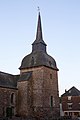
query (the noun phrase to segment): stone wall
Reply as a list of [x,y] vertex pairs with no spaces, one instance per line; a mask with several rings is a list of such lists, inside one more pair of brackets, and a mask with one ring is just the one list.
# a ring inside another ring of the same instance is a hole
[[[42,67],[36,71],[33,72],[33,98],[34,96],[33,100],[34,112],[39,115],[42,114],[40,115],[45,115],[47,114],[48,116],[48,112],[50,114],[59,115],[59,99],[58,86],[58,82],[57,71],[54,70],[47,67],[43,67],[45,66]],[[51,95],[53,100],[52,101],[53,106],[51,106]]]
[[[30,71],[34,71],[32,72],[32,76],[31,80],[23,82],[19,82],[18,85],[19,94],[21,95],[21,100],[18,100],[23,102],[20,103],[20,107],[21,107],[19,110],[23,111],[24,108],[25,112],[23,113],[27,113],[26,115],[30,114],[30,112],[31,112],[31,115],[41,116],[45,115],[49,113],[51,115],[55,115],[59,116],[59,101],[58,84],[58,78],[57,71],[47,67],[42,66],[38,67],[37,67],[29,69],[22,70],[20,71],[21,73]],[[30,105],[26,102],[24,101],[31,101],[31,107],[28,106]],[[51,95],[52,97],[52,104],[53,104],[51,107]],[[27,89],[30,88],[31,86],[31,88],[32,89]],[[22,101],[22,98],[23,99],[25,100]],[[28,90],[29,90],[31,91],[29,92]],[[31,95],[31,99],[30,97]],[[31,111],[29,112],[27,111]],[[28,93],[30,94],[27,94]],[[27,109],[28,108],[30,109]],[[31,109],[33,110],[30,110]]]
[[[14,114],[13,112],[14,116],[16,113],[17,99],[17,89],[12,89],[8,88],[0,87],[0,117],[8,115],[7,114],[7,108],[9,108],[13,107],[13,110]],[[14,94],[12,99],[13,99],[11,103],[11,95]]]
[[27,81],[24,81],[20,82],[22,81],[18,82],[18,105],[17,114],[20,116],[26,116],[31,114],[32,108],[32,92],[31,94],[32,90],[31,91],[32,87],[31,89],[32,85],[29,84],[31,84],[31,80]]

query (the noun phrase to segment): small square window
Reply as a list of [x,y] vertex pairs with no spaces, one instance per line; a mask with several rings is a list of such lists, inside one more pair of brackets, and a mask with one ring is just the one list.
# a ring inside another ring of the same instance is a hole
[[68,109],[72,109],[72,103],[68,103]]
[[71,100],[71,96],[68,96],[68,100]]
[[71,90],[69,90],[69,93],[71,93]]

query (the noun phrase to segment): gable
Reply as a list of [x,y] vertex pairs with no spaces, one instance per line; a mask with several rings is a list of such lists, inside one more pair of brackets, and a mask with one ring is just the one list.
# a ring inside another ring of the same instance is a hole
[[80,91],[76,88],[74,86],[71,88],[62,95],[61,94],[62,98],[64,96],[80,96]]

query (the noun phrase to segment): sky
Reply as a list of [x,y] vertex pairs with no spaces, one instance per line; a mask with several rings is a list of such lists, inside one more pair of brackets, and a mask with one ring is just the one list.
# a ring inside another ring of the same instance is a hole
[[45,42],[47,45],[47,51],[49,55],[51,55],[56,61],[58,69],[59,67],[58,77],[59,91],[59,95],[61,95],[65,92],[65,88],[67,90],[74,86],[78,89],[80,90],[80,0],[0,0],[0,71],[16,75],[20,73],[19,68],[21,64],[23,57],[30,53],[32,49],[32,45],[31,45],[35,39],[36,35],[37,22],[38,14],[38,5],[40,9],[40,11],[42,24],[43,38]]

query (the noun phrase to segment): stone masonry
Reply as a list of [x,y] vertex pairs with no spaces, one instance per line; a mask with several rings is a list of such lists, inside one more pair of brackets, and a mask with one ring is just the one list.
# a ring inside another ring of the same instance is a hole
[[[18,114],[16,113],[17,109],[16,107],[17,105],[17,89],[13,89],[0,87],[0,117],[6,116],[7,114],[7,112],[6,108],[12,107],[14,111],[14,115]],[[11,96],[14,92],[14,99],[12,104],[11,102]]]
[[39,11],[38,19],[37,30],[36,34],[36,38],[35,40],[32,44],[32,49],[31,53],[27,55],[22,59],[21,66],[19,67],[20,71],[20,75],[13,75],[6,73],[0,72],[0,117],[4,117],[4,116],[8,117],[15,116],[22,118],[20,117],[31,117],[29,116],[36,118],[36,117],[41,118],[46,116],[49,117],[58,117],[59,115],[59,100],[58,81],[58,74],[59,68],[58,70],[57,65],[55,59],[49,55],[48,54],[46,48],[47,45],[46,44],[43,39],[42,31],[41,18],[40,13]]
[[[56,70],[54,70],[50,68],[44,67],[46,66],[40,66],[42,67],[38,67],[29,69],[22,70],[21,73],[26,72],[32,71],[32,76],[30,80],[28,81],[18,82],[18,91],[20,95],[21,96],[17,96],[20,97],[19,102],[20,102],[20,106],[18,111],[19,111],[20,116],[22,115],[26,116],[31,114],[32,115],[42,116],[43,115],[46,113],[46,114],[50,113],[50,115],[52,114],[60,116],[59,115],[59,99],[58,95],[59,97],[58,90],[58,78]],[[53,96],[53,104],[54,104],[51,108],[51,96]],[[29,107],[29,111],[28,109]],[[53,110],[54,108],[54,112]],[[30,102],[32,103],[29,103]]]

